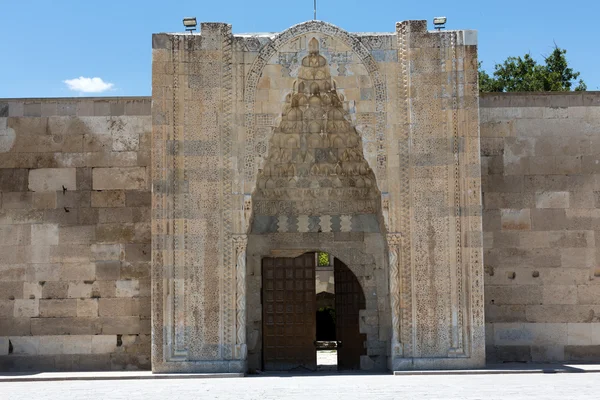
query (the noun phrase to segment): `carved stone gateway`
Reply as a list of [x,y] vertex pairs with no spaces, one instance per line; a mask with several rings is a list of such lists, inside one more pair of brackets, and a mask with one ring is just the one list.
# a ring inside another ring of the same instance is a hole
[[365,334],[365,355],[361,355],[361,369],[479,368],[485,364],[484,341],[480,170],[476,32],[470,31],[427,32],[426,21],[401,22],[393,33],[351,34],[322,21],[309,21],[272,35],[233,35],[229,24],[202,23],[200,34],[157,34],[153,36],[152,249],[152,367],[154,372],[242,372],[262,366],[261,260],[267,257],[296,257],[309,251],[327,251],[347,265],[365,292],[365,309],[359,313],[360,334]]

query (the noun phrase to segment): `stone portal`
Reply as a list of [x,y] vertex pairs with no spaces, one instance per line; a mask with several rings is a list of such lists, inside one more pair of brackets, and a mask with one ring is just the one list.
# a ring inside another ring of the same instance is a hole
[[261,365],[262,344],[261,263],[264,257],[296,257],[307,252],[323,251],[342,261],[356,277],[365,295],[365,308],[359,312],[359,333],[366,335],[366,354],[359,356],[361,369],[475,368],[484,364],[484,343],[480,172],[476,34],[471,31],[428,32],[425,20],[398,23],[394,32],[377,34],[351,34],[323,21],[308,21],[274,35],[233,35],[229,24],[201,24],[200,34],[159,34],[153,36],[152,237],[153,255],[152,298],[152,365],[155,372],[243,372]]

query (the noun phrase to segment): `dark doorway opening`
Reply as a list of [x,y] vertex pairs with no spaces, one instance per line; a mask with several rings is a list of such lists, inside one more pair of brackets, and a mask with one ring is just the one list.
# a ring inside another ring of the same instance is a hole
[[[316,314],[316,340],[321,341],[336,342],[336,317],[335,308],[331,306],[318,306]],[[319,302],[319,298],[322,294],[321,292],[317,297],[317,305]],[[333,301],[334,295],[331,295]]]

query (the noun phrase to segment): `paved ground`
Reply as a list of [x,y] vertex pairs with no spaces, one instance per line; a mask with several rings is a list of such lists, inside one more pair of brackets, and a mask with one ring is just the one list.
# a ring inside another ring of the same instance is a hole
[[497,399],[538,400],[552,399],[565,400],[596,399],[600,397],[600,373],[574,373],[570,374],[523,374],[415,376],[322,374],[305,376],[258,376],[243,378],[183,379],[100,381],[26,382],[0,382],[0,400],[73,399],[122,399],[135,400],[166,399],[170,400],[187,399],[214,399],[231,400],[254,399],[266,400],[273,399],[309,399],[314,400],[337,399],[349,400],[356,399],[396,399],[493,400]]

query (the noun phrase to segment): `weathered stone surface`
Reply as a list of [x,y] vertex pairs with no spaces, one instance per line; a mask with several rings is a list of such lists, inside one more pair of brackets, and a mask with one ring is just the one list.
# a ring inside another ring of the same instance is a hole
[[91,193],[91,207],[125,207],[125,192],[121,191],[114,191],[110,190],[108,191],[95,191]]
[[41,168],[39,169],[33,169],[29,171],[29,190],[36,192],[63,191],[64,189],[72,191],[77,189],[76,182],[76,168]]
[[[37,346],[27,354],[7,354],[8,360],[23,368],[84,369],[96,368],[111,369],[110,357],[121,350],[116,347],[116,334],[149,334],[149,323],[140,323],[139,315],[132,321],[118,317],[99,317],[99,299],[117,297],[117,281],[131,279],[136,283],[119,283],[119,296],[134,296],[147,305],[150,294],[150,284],[142,266],[129,264],[122,277],[121,260],[125,259],[124,242],[133,243],[128,258],[132,260],[142,259],[149,243],[150,197],[144,168],[141,174],[126,172],[121,180],[127,190],[93,190],[93,168],[148,167],[151,135],[150,99],[78,99],[66,100],[44,99],[33,102],[14,100],[8,101],[8,107],[0,108],[0,151],[4,151],[0,160],[0,295],[0,337],[16,336],[22,338],[32,335]],[[96,236],[97,224],[107,222],[117,225],[129,221],[132,234],[110,239],[110,244],[102,244]],[[96,355],[91,355],[93,336],[80,336],[102,334],[103,328],[108,331],[113,330],[111,339],[95,343]],[[149,354],[149,342],[135,351],[141,354]],[[127,367],[145,365],[148,361],[133,362],[119,365]],[[130,184],[139,174],[144,185]],[[53,337],[43,343],[42,355],[39,351],[40,339]],[[139,313],[145,316],[149,315],[144,305]]]
[[93,190],[116,190],[120,189],[127,190],[146,190],[146,167],[128,167],[126,168],[94,168],[92,172],[93,176]]
[[[504,97],[484,96],[481,101],[481,129],[486,138],[489,155],[487,168],[482,169],[483,190],[486,206],[483,221],[488,242],[485,260],[486,320],[495,333],[487,339],[488,358],[497,361],[522,361],[549,362],[593,359],[582,354],[587,350],[592,354],[598,339],[594,332],[598,319],[598,292],[594,274],[597,250],[596,218],[598,203],[596,199],[598,177],[596,135],[588,132],[586,124],[600,121],[599,105],[583,106],[580,97],[569,93],[551,96],[508,95]],[[498,211],[501,215],[500,227],[497,220]],[[518,210],[505,210],[509,204],[514,208]],[[516,228],[522,229],[519,233],[509,231]],[[539,336],[542,331],[546,339]]]
[[74,299],[49,300],[43,299],[39,302],[40,317],[75,317],[77,314],[77,301]]

